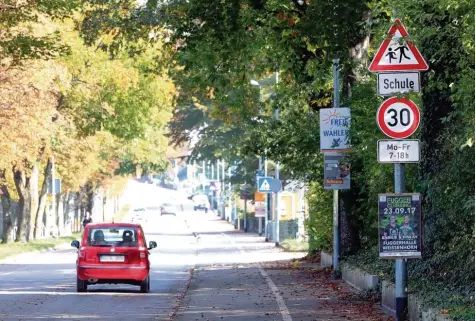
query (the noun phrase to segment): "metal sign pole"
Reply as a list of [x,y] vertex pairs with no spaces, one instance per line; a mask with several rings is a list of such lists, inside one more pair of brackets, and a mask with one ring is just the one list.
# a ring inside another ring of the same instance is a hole
[[244,203],[244,213],[243,217],[244,221],[244,232],[246,233],[248,229],[247,228],[247,197],[246,192],[245,190]]
[[52,172],[51,179],[52,189],[51,187],[52,193],[52,215],[55,228],[54,229],[55,237],[58,238],[59,231],[58,230],[59,228],[57,222],[60,223],[57,221],[56,214],[56,204],[55,177],[55,158],[56,157],[52,156]]
[[[259,223],[258,229],[258,233],[260,237],[262,234],[262,219],[260,216],[258,219],[258,225]],[[259,160],[259,170],[261,171],[263,166],[262,162],[262,158],[260,155]]]
[[[275,198],[275,203],[276,223],[276,227],[275,246],[279,246],[280,237],[279,234],[279,192],[276,192],[275,194],[276,200]],[[275,177],[279,182],[279,162],[276,162],[276,173]],[[275,74],[275,79],[277,85],[279,81],[279,71],[277,70]],[[279,109],[275,109],[275,118],[277,122],[279,115]]]
[[[275,195],[275,205],[276,225],[275,245],[278,246],[279,246],[280,238],[279,231],[280,233],[279,226],[279,214],[280,216],[279,209],[279,192],[276,192]],[[279,163],[276,163],[276,179],[279,180]]]
[[[276,217],[275,222],[275,246],[279,246],[280,239],[279,234],[279,192],[275,192],[275,213]],[[276,166],[275,175],[276,180],[279,180],[279,162],[276,162]],[[275,119],[278,120],[279,115],[279,111],[277,108],[275,111]]]
[[[339,193],[338,189],[334,189],[333,192],[333,271],[335,272],[339,270],[340,241],[339,220]],[[333,67],[334,81],[334,108],[340,108],[339,99],[339,60],[337,57],[334,61]]]
[[[265,238],[265,242],[268,242],[268,205],[269,195],[267,192],[265,195],[265,224],[264,228]],[[265,176],[266,178],[268,174],[267,167],[267,160],[265,156],[264,163],[264,168]]]
[[[380,48],[373,59],[369,67],[369,71],[378,73],[378,94],[384,96],[413,91],[421,92],[419,72],[428,70],[428,64],[414,44],[407,40],[408,33],[399,19],[395,20],[388,32],[388,37],[381,43]],[[420,113],[417,105],[407,98],[392,97],[383,102],[377,112],[377,121],[382,132],[391,138],[402,139],[409,137],[416,131],[420,122]],[[405,192],[405,165],[401,162],[418,162],[420,157],[419,152],[419,144],[412,143],[408,140],[404,142],[387,144],[387,150],[391,147],[396,147],[399,152],[394,153],[390,152],[381,154],[379,149],[378,158],[380,162],[394,162],[395,193],[400,194]],[[398,250],[400,255],[396,255],[395,268],[396,297],[395,301],[396,316],[398,321],[407,320],[408,309],[407,288],[407,257],[412,257]],[[401,46],[400,40],[404,38],[404,47],[410,51],[417,63],[409,65],[393,57],[395,62],[390,58],[386,60],[387,51],[391,51],[396,45]],[[388,122],[385,118],[386,113],[396,103],[406,105],[400,111],[400,119],[396,118],[396,124]],[[421,234],[418,238],[420,252],[418,256],[421,257]],[[403,113],[404,109],[409,118],[403,122]],[[421,221],[421,203],[418,214]],[[421,233],[421,222],[417,232]],[[395,239],[401,240],[398,234]],[[422,201],[418,195],[418,202]],[[382,241],[381,235],[378,241]],[[380,251],[385,250],[381,247]]]
[[228,205],[230,209],[230,212],[229,219],[231,223],[234,223],[233,216],[233,199],[232,201],[233,195],[232,191],[231,176],[231,165],[229,162],[228,167],[228,175],[229,179],[228,184]]
[[226,200],[225,196],[226,192],[225,183],[225,162],[222,158],[221,165],[222,163],[222,174],[220,188],[221,186],[221,194],[220,192],[221,198],[221,206],[222,204],[221,217],[223,219],[225,219]]
[[[395,277],[396,297],[395,301],[396,305],[396,313],[397,321],[401,321],[406,320],[407,316],[407,308],[408,304],[407,293],[407,270],[406,259],[396,259],[395,264]],[[405,193],[405,165],[401,163],[394,164],[395,188],[395,193]]]

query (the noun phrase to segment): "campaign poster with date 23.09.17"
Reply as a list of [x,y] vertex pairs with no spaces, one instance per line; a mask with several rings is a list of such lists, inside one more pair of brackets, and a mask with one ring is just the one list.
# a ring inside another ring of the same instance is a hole
[[403,193],[401,194],[379,194],[378,198],[379,234],[379,257],[385,259],[408,258],[421,258],[421,243],[422,238],[421,217],[421,195],[417,193]]

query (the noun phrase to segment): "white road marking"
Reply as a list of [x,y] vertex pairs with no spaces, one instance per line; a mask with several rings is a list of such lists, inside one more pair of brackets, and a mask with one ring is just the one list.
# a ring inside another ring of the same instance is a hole
[[[258,261],[256,264],[262,276],[263,276],[274,295],[282,316],[283,320],[284,321],[292,321],[292,318],[288,309],[279,291],[279,290],[271,279],[266,272],[261,266]],[[229,238],[232,243],[239,249],[242,254],[246,254],[246,253],[242,248],[241,246],[235,243],[232,237],[224,233],[221,234]]]
[[[6,276],[14,273],[23,271],[27,269],[28,267],[29,266],[24,266],[20,268],[16,268],[15,270],[7,272],[0,273],[0,276]],[[8,264],[4,265],[7,266],[8,266]]]

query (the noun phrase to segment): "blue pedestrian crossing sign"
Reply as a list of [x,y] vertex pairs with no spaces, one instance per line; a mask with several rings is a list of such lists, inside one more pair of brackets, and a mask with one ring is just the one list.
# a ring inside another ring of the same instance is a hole
[[258,192],[265,193],[272,193],[272,187],[273,177],[258,177]]

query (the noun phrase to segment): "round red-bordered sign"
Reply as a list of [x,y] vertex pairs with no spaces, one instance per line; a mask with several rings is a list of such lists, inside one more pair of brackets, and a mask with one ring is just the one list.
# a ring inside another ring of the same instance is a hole
[[377,123],[384,134],[392,138],[400,139],[409,137],[416,131],[420,123],[420,112],[415,103],[408,99],[404,98],[392,97],[383,102],[377,111]]

